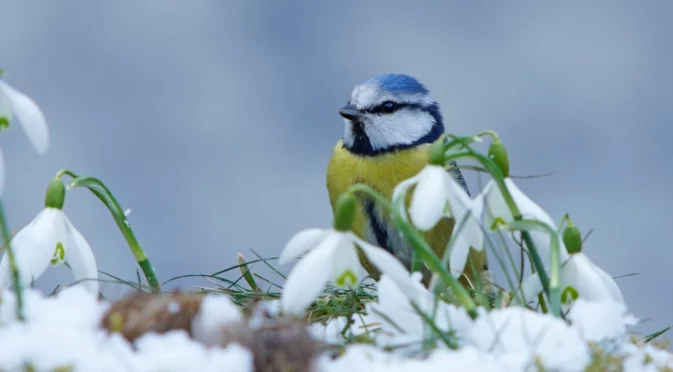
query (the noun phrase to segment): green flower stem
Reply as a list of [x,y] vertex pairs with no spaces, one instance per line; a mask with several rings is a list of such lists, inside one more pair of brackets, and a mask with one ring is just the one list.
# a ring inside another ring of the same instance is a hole
[[481,132],[476,135],[478,137],[490,136],[492,140],[499,140],[499,137],[495,131],[491,130],[487,130]]
[[23,310],[23,294],[20,275],[19,276],[19,271],[11,244],[11,240],[2,203],[0,201],[0,227],[3,241],[6,248],[12,280],[16,298],[16,315],[18,320],[24,322],[25,318]]
[[[393,221],[405,238],[409,241],[418,257],[423,260],[430,270],[439,274],[442,279],[453,292],[465,308],[469,315],[475,320],[478,316],[475,303],[467,291],[446,269],[442,267],[440,259],[436,256],[432,250],[427,244],[420,233],[411,227],[404,214],[400,213],[400,209],[397,208],[371,187],[363,184],[356,184],[349,188],[348,192],[363,192],[378,202],[390,212],[393,218]],[[401,199],[398,204],[402,202]]]
[[[523,218],[520,211],[506,185],[501,170],[492,160],[485,156],[476,152],[467,146],[466,150],[462,152],[449,154],[445,159],[447,162],[456,160],[460,158],[469,157],[475,159],[485,167],[492,176],[498,187],[506,203],[512,214],[515,221]],[[538,251],[528,232],[526,231],[521,231],[522,238],[528,248],[535,268],[538,274],[546,293],[549,294],[549,279],[543,265]]]
[[558,237],[555,233],[551,246],[550,269],[549,273],[550,277],[549,288],[549,293],[550,305],[553,315],[560,317],[561,313],[560,307],[561,303],[560,265],[560,247],[558,243]]
[[133,232],[123,210],[116,199],[107,187],[98,179],[91,177],[80,177],[68,170],[62,170],[57,175],[57,177],[67,174],[75,179],[68,185],[69,188],[80,187],[86,187],[100,200],[107,206],[117,225],[127,242],[150,287],[155,292],[159,292],[161,288],[151,263],[138,242]]
[[438,274],[445,283],[453,292],[456,296],[458,300],[465,308],[472,319],[476,319],[478,315],[475,302],[470,296],[468,291],[460,284],[458,280],[451,275],[442,264],[441,260],[437,256],[428,245],[419,232],[411,227],[402,214],[395,211],[393,209],[393,221],[400,231],[414,248],[414,249],[423,260],[430,270]]
[[560,256],[559,235],[556,231],[546,224],[540,221],[529,219],[521,219],[505,226],[509,230],[518,230],[522,231],[536,229],[544,230],[551,235],[551,249],[550,268],[549,272],[550,276],[549,283],[549,287],[547,291],[551,309],[551,311],[554,316],[561,317],[560,305],[561,303],[560,268]]
[[374,199],[388,210],[391,211],[392,209],[392,204],[373,188],[367,185],[363,184],[355,184],[350,187],[347,191],[353,193],[360,192],[366,194]]

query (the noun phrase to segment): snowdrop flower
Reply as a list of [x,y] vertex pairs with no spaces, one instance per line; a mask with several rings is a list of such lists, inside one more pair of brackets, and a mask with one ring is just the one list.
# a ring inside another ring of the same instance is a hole
[[[522,192],[510,177],[507,152],[502,142],[496,137],[489,147],[488,155],[500,170],[506,187],[523,218],[540,221],[556,231],[556,223],[541,207]],[[488,228],[495,229],[498,220],[508,224],[514,222],[514,217],[497,183],[492,178],[475,199],[479,211],[485,210],[484,217],[484,225]],[[537,249],[543,249],[549,253],[551,246],[551,238],[547,230],[533,229],[528,232]],[[560,259],[565,260],[568,255],[563,243],[559,242]],[[548,256],[542,253],[543,257]]]
[[[514,218],[498,186],[494,180],[490,180],[484,188],[481,194],[475,198],[475,203],[480,205],[477,210],[485,210],[484,217],[484,225],[489,228],[493,227],[496,220],[501,220],[507,223],[512,223]],[[510,177],[505,177],[504,182],[520,212],[523,218],[536,220],[541,222],[556,230],[557,226],[553,219],[536,203],[523,193]],[[543,252],[549,252],[551,245],[551,237],[548,232],[540,229],[528,230],[528,232],[537,249],[543,249]],[[568,256],[567,251],[561,241],[559,241],[560,259],[565,260]],[[541,254],[544,257],[549,255]]]
[[416,175],[406,180],[397,185],[393,193],[393,202],[406,195],[407,190],[412,186],[416,185],[412,195],[409,211],[409,215],[413,224],[421,230],[426,231],[432,228],[444,217],[453,217],[456,222],[456,226],[460,226],[463,220],[467,218],[452,248],[450,259],[450,270],[454,277],[459,277],[463,272],[471,247],[479,251],[483,250],[484,244],[483,232],[478,219],[482,212],[482,205],[474,203],[463,186],[456,181],[449,170],[439,164],[429,164]]
[[328,281],[332,280],[340,287],[348,287],[356,285],[359,280],[360,264],[356,245],[360,248],[370,261],[380,272],[400,281],[402,287],[407,288],[411,294],[408,284],[408,272],[401,263],[392,254],[381,248],[370,244],[359,238],[349,230],[353,220],[356,200],[352,194],[346,194],[338,199],[335,217],[335,226],[331,229],[308,229],[300,232],[289,240],[279,258],[279,263],[283,265],[292,259],[304,255],[288,276],[281,298],[281,305],[285,313],[301,314],[321,292]]
[[[62,210],[65,196],[65,186],[61,180],[55,179],[50,182],[47,190],[44,209],[25,227],[16,234],[11,243],[23,285],[42,275],[50,264],[55,265],[64,262],[66,255],[76,280],[84,280],[80,284],[96,295],[98,294],[97,267],[94,255],[89,245],[82,235],[72,224]],[[4,254],[0,263],[0,290],[11,286],[11,272],[7,255]]]
[[[16,121],[20,123],[32,145],[39,154],[43,154],[48,150],[49,144],[49,132],[44,115],[38,105],[29,97],[18,91],[2,80],[0,78],[0,129]],[[4,161],[0,150],[0,195],[4,186]]]
[[[582,252],[571,253],[570,256],[561,266],[560,271],[560,277],[561,291],[570,286],[576,290],[579,297],[588,300],[602,301],[603,300],[611,300],[621,304],[625,304],[622,294],[614,279],[599,267],[593,264],[589,258]],[[542,291],[542,285],[536,273],[526,278],[522,284],[522,290],[527,301],[534,301],[538,293]]]
[[[561,290],[563,291],[566,287],[571,286],[577,291],[578,295],[587,300],[601,301],[602,300],[611,300],[623,305],[625,304],[622,294],[614,279],[600,268],[592,263],[587,256],[582,253],[582,237],[578,227],[574,225],[568,216],[566,216],[567,225],[562,234],[564,247],[566,247],[570,255],[561,266],[560,271]],[[536,273],[528,278],[522,284],[523,293],[527,300],[533,299],[541,290],[542,287]]]

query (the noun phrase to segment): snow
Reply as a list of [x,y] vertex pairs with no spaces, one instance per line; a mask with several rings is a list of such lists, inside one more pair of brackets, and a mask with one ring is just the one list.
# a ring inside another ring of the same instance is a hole
[[242,316],[241,312],[231,300],[226,295],[209,295],[204,298],[201,304],[199,311],[192,321],[192,333],[194,338],[207,345],[212,345],[219,344],[221,340],[221,332],[223,328],[232,323],[237,323],[242,320]]
[[[371,314],[356,318],[347,331],[347,336],[367,334],[375,339],[374,345],[358,344],[348,346],[341,355],[335,356],[331,350],[322,352],[315,360],[312,371],[317,372],[347,371],[392,372],[409,370],[446,371],[448,366],[457,371],[519,371],[535,369],[536,362],[550,370],[563,371],[581,371],[591,360],[590,341],[602,345],[612,345],[610,352],[623,357],[624,371],[654,371],[673,366],[673,359],[670,353],[647,344],[638,345],[629,342],[626,331],[638,321],[622,305],[609,301],[576,301],[568,315],[569,322],[522,308],[513,307],[488,311],[480,308],[480,316],[475,320],[464,318],[455,306],[447,308],[455,316],[451,323],[438,313],[437,322],[444,331],[460,329],[455,338],[457,349],[452,349],[437,341],[431,349],[424,349],[420,339],[430,333],[408,312],[409,308],[384,276],[379,284],[378,310],[382,313],[388,312],[408,332],[393,332],[383,317]],[[15,315],[15,297],[11,291],[3,291],[0,312],[0,371],[21,371],[29,364],[36,371],[50,371],[68,366],[74,371],[220,371],[243,372],[255,370],[255,353],[234,340],[221,347],[222,330],[248,322],[249,329],[257,329],[270,322],[279,314],[277,301],[262,301],[250,319],[245,319],[239,308],[225,295],[205,295],[191,325],[191,332],[181,329],[160,333],[147,333],[131,343],[117,333],[109,333],[98,326],[110,303],[98,300],[80,286],[74,286],[49,297],[34,289],[24,292],[26,322],[18,322]],[[335,318],[325,325],[313,324],[307,327],[313,338],[329,344],[345,344],[341,333],[346,325],[347,318]],[[382,346],[404,342],[416,343],[415,347],[386,351]],[[166,312],[180,312],[180,305],[176,302],[169,305]],[[371,304],[368,309],[376,308],[377,304]]]
[[573,306],[569,313],[568,317],[584,338],[590,341],[599,342],[623,338],[624,337],[628,326],[632,326],[638,324],[638,319],[627,313],[626,307],[621,304],[616,304],[611,301],[585,301],[580,298]]
[[567,325],[564,321],[547,315],[536,313],[520,307],[511,307],[492,311],[486,316],[479,318],[467,334],[466,343],[486,353],[490,352],[495,355],[509,359],[514,358],[516,365],[527,364],[534,365],[537,358],[549,369],[561,371],[577,371],[590,362],[590,350],[586,341],[581,338],[577,330]]

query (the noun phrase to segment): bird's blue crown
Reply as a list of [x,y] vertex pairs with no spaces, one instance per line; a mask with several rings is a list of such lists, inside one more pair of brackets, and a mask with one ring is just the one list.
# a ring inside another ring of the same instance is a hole
[[426,87],[413,77],[403,74],[383,74],[370,79],[365,83],[373,83],[381,87],[382,90],[393,93],[410,93],[425,94],[430,93]]

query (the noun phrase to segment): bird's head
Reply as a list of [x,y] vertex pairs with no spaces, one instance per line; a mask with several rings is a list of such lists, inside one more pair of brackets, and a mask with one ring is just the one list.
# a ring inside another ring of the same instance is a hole
[[444,131],[443,121],[438,104],[430,95],[428,90],[413,77],[401,74],[387,74],[374,77],[358,85],[353,89],[348,104],[338,111],[345,119],[345,131],[343,141],[344,147],[354,154],[369,156],[412,147],[433,142],[439,138]]

